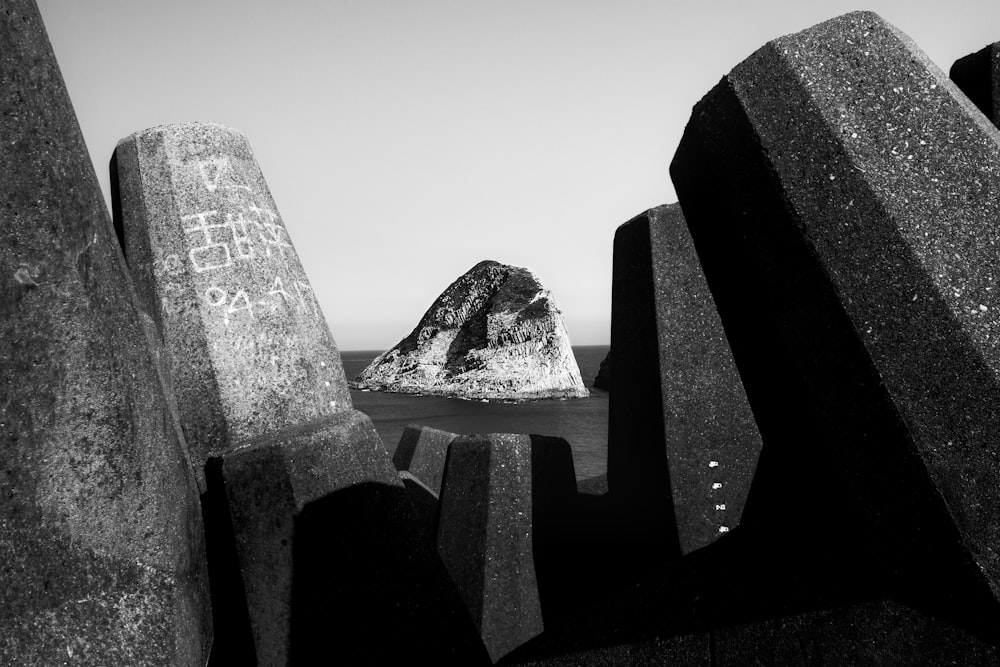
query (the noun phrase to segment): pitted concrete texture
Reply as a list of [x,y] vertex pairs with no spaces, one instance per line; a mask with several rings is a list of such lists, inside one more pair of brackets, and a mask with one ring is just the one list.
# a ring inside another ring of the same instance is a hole
[[118,143],[111,166],[116,202],[116,222],[143,305],[153,315],[162,332],[179,409],[198,475],[209,453],[223,451],[237,443],[284,427],[353,409],[339,353],[246,137],[236,130],[207,122],[157,127],[130,135]]
[[0,6],[0,198],[4,210],[0,224],[0,665],[204,665],[212,639],[202,527],[197,491],[174,414],[170,412],[135,297],[91,162],[35,2],[12,0]]

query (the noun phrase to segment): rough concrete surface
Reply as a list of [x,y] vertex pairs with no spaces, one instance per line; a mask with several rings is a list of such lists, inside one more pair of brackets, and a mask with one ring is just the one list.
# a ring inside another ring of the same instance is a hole
[[197,491],[175,416],[168,407],[151,346],[84,141],[35,3],[12,0],[0,8],[0,287],[0,663],[14,665],[204,665],[212,639],[203,538]]

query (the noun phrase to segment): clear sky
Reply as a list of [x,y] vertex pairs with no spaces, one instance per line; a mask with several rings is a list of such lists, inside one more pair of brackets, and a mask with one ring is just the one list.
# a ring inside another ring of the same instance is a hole
[[766,41],[856,9],[873,9],[912,37],[946,73],[954,60],[1000,39],[1000,3],[996,0],[825,2],[563,0],[328,0],[37,0],[107,199],[108,162],[118,140],[135,131],[166,123],[213,120],[246,133],[340,349],[385,349],[407,335],[439,292],[481,258],[529,267],[554,294],[575,345],[609,342],[612,240],[616,227],[647,208],[677,200],[667,170],[693,105],[730,69]]

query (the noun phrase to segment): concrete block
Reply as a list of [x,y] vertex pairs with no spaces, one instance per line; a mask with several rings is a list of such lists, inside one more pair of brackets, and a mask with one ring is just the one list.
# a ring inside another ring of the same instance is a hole
[[831,572],[845,580],[884,580],[895,598],[970,631],[999,635],[1000,539],[1000,332],[1000,254],[1000,144],[994,127],[911,40],[873,13],[851,13],[770,42],[737,66],[695,106],[670,172],[765,444],[743,522],[768,528],[775,554],[796,546],[819,575],[819,562],[837,563]]
[[615,234],[611,345],[616,381],[609,408],[608,485],[625,512],[621,522],[634,524],[638,539],[653,549],[653,559],[671,558],[705,546],[739,525],[762,443],[721,322],[679,205],[653,207],[621,226]]
[[0,197],[4,212],[0,219],[0,461],[0,665],[205,665],[212,637],[203,536],[197,490],[177,422],[166,401],[153,350],[77,120],[34,1],[12,0],[0,8],[0,172]]

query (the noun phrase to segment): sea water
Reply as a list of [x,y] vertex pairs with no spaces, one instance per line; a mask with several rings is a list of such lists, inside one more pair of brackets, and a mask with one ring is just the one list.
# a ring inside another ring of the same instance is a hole
[[[354,407],[370,416],[390,455],[394,452],[403,431],[408,424],[427,426],[459,434],[499,433],[523,433],[562,437],[568,441],[572,450],[577,479],[585,479],[606,473],[607,441],[608,392],[591,387],[599,367],[609,348],[605,346],[574,346],[573,350],[584,381],[592,393],[587,398],[544,400],[520,403],[484,402],[472,400],[371,391],[351,390]],[[354,380],[381,351],[342,351],[341,355],[347,379]]]

